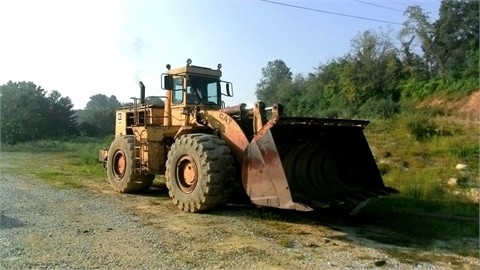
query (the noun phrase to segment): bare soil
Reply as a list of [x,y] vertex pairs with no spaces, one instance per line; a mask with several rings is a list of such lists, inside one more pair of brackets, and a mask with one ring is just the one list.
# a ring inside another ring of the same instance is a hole
[[443,110],[468,119],[478,121],[480,118],[480,89],[471,94],[467,97],[457,100],[450,100],[439,98],[431,99],[427,99],[426,101],[419,103],[419,107],[424,107],[435,108]]
[[463,105],[460,109],[460,113],[465,114],[465,115],[480,118],[480,90],[479,90],[470,95]]

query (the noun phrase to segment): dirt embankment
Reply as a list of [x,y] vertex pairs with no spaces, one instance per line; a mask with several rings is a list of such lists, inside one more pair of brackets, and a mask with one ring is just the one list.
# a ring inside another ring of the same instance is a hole
[[460,104],[461,106],[459,112],[467,116],[474,117],[480,117],[480,89],[472,94]]
[[447,112],[465,118],[472,120],[480,120],[480,89],[471,94],[467,97],[461,99],[455,100],[451,100],[443,98],[437,98],[429,99],[419,104],[419,107],[433,108]]

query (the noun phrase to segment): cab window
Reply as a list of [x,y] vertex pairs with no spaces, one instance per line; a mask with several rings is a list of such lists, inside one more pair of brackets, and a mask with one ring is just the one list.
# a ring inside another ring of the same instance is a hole
[[172,103],[175,104],[179,104],[183,103],[183,77],[177,77],[173,79],[173,84]]
[[191,74],[187,87],[187,103],[190,104],[218,105],[220,104],[219,87],[219,82],[218,78],[204,77],[196,76]]

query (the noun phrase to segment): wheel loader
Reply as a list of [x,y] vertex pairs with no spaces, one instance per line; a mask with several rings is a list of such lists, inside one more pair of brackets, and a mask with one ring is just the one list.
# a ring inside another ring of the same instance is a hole
[[[162,74],[162,87],[167,95],[145,97],[145,85],[140,81],[140,98],[133,98],[133,105],[116,110],[115,129],[115,138],[108,149],[100,149],[99,160],[103,162],[107,170],[108,180],[115,191],[125,193],[141,192],[149,189],[156,175],[164,175],[169,194],[175,205],[186,212],[198,212],[207,210],[226,203],[232,198],[235,187],[241,186],[253,205],[303,211],[307,211],[342,204],[360,204],[371,198],[381,197],[397,191],[385,186],[363,131],[368,122],[364,120],[335,119],[304,117],[285,117],[280,103],[268,108],[261,102],[256,102],[252,109],[243,104],[237,106],[225,107],[222,97],[233,97],[233,84],[222,80],[221,64],[215,69],[192,65],[190,58],[185,66],[173,69],[169,64],[166,72]],[[163,104],[150,102],[159,99],[163,100]]]

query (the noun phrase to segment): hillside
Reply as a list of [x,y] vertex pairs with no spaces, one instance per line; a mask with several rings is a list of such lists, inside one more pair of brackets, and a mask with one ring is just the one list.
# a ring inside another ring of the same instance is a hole
[[444,111],[448,115],[454,115],[469,120],[476,121],[480,120],[480,89],[465,97],[460,98],[450,97],[432,97],[418,103],[418,108],[426,108],[433,109],[437,111]]

